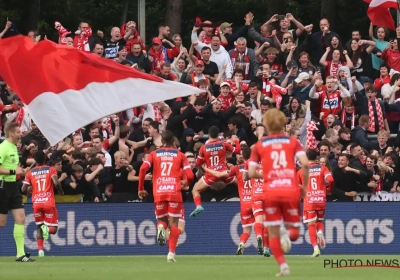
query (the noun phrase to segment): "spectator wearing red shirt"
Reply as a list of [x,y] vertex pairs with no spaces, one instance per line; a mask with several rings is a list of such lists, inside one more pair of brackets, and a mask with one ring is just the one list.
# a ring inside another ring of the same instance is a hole
[[235,101],[235,97],[233,93],[231,91],[230,84],[227,82],[222,82],[220,86],[220,94],[217,99],[221,102],[221,111],[226,112],[227,109],[232,106],[233,102]]
[[380,66],[380,77],[376,79],[375,78],[374,85],[378,91],[381,91],[382,86],[385,84],[390,83],[391,76],[389,75],[390,69],[388,65],[384,64]]
[[[152,71],[156,71],[160,73],[162,64],[166,62],[170,63],[174,57],[178,56],[180,51],[178,47],[176,47],[170,42],[165,39],[161,40],[160,38],[156,37],[152,39],[152,46],[149,51],[149,59],[151,63],[151,67]],[[161,44],[165,41],[164,40],[173,46],[173,48],[169,49],[168,49]]]

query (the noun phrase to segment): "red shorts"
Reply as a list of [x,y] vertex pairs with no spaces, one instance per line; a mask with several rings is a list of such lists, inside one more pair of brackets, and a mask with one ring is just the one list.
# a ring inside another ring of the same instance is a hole
[[294,227],[299,227],[301,222],[300,215],[300,201],[296,201],[292,200],[292,201],[269,200],[264,202],[265,210],[265,220],[264,224],[267,226],[277,226],[282,224],[282,222],[290,225]]
[[42,207],[38,208],[33,208],[34,217],[36,225],[39,225],[44,224],[48,226],[58,226],[58,213],[56,208],[54,207]]
[[325,213],[325,209],[321,210],[307,210],[303,211],[303,222],[306,223],[312,222],[315,221],[320,221],[324,220]]
[[256,201],[252,201],[252,209],[254,217],[256,217],[260,215],[264,215],[264,202],[260,200]]
[[203,182],[208,186],[208,187],[212,185],[216,182],[221,181],[225,183],[227,185],[233,183],[235,180],[235,176],[224,178],[226,179],[221,179],[213,176],[207,173],[202,177]]
[[251,207],[241,207],[240,215],[241,219],[242,227],[247,227],[252,226],[255,221],[254,214],[253,216],[253,211]]
[[154,204],[155,214],[157,219],[165,217],[165,216],[176,217],[180,218],[182,215],[183,203],[181,202],[159,201],[161,202],[155,202]]

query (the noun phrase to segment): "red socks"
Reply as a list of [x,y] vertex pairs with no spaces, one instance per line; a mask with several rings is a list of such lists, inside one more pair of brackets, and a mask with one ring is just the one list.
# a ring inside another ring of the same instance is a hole
[[281,247],[280,238],[278,237],[273,237],[275,238],[270,238],[269,242],[270,244],[270,249],[272,250],[274,257],[279,265],[286,263],[284,253]]
[[256,237],[259,238],[257,237],[262,237],[263,233],[263,225],[260,223],[255,223],[254,228],[255,234],[256,232]]
[[268,227],[264,227],[263,232],[263,247],[265,248],[269,248],[269,240]]
[[317,233],[319,231],[324,231],[324,224],[322,222],[318,221],[315,225],[316,225],[316,229]]
[[166,231],[167,227],[168,228],[167,224],[165,222],[159,221],[157,224],[157,229],[159,225],[162,225]]
[[291,241],[296,241],[299,237],[299,230],[296,228],[290,228],[286,230],[289,232],[289,236]]
[[43,250],[43,245],[44,247],[43,243],[44,245],[44,240],[42,239],[37,239],[38,249],[39,250]]
[[196,207],[199,206],[201,206],[201,196],[198,196],[194,198],[194,202]]
[[309,234],[311,243],[313,247],[316,247],[318,244],[317,239],[316,224],[308,224]]
[[249,238],[249,234],[247,233],[242,233],[240,237],[240,242],[245,244],[248,240]]
[[175,253],[178,240],[180,233],[181,235],[181,231],[178,227],[174,226],[170,228],[170,235],[168,243],[169,247],[169,252],[171,253]]
[[53,227],[48,227],[49,231],[49,234],[55,234],[55,228]]

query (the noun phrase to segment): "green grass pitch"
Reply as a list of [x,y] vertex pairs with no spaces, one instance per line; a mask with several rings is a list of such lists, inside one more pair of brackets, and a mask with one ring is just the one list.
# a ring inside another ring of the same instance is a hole
[[[36,258],[36,263],[16,263],[12,257],[0,257],[0,279],[19,280],[43,280],[47,279],[58,280],[86,280],[139,279],[204,280],[240,280],[263,280],[273,278],[278,271],[278,267],[273,257],[267,258],[260,256],[196,256],[176,255],[177,263],[166,263],[166,256],[142,256],[78,257],[54,257]],[[291,274],[289,278],[310,280],[315,279],[337,280],[372,279],[382,279],[386,280],[399,279],[400,275],[400,269],[390,268],[344,268],[338,269],[324,268],[324,259],[360,259],[364,261],[368,259],[398,259],[400,256],[380,256],[332,255],[313,258],[306,256],[287,256],[287,260],[291,270]]]

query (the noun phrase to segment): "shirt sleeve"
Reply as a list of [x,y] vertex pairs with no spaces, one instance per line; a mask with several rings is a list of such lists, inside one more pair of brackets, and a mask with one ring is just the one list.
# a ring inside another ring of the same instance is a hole
[[4,162],[7,155],[6,150],[7,149],[1,148],[0,149],[0,164],[1,166]]

